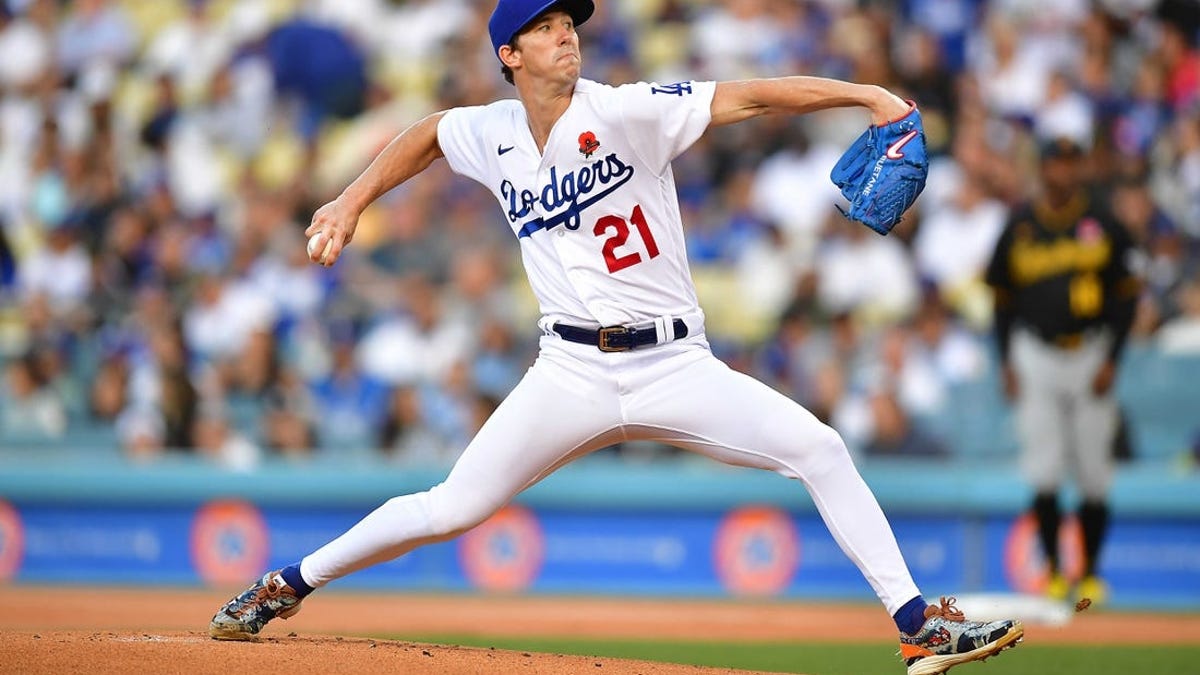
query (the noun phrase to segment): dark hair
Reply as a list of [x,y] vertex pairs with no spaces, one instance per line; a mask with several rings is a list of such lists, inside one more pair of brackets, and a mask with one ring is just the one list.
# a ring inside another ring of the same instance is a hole
[[1086,153],[1080,142],[1072,138],[1063,136],[1059,136],[1042,141],[1039,146],[1039,153],[1042,160],[1056,158],[1068,158],[1075,159],[1082,158]]
[[[501,72],[505,79],[510,85],[514,84],[513,72],[511,68],[502,63],[501,68]],[[512,37],[507,44],[514,50],[518,49],[519,34]]]

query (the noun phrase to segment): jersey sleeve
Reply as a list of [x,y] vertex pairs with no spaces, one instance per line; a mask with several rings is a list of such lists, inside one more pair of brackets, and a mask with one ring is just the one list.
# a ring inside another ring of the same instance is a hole
[[1012,285],[1010,275],[1009,253],[1012,243],[1015,219],[1010,218],[997,241],[992,257],[984,272],[984,282],[998,291],[1008,291]]
[[1112,338],[1109,348],[1109,359],[1115,363],[1120,357],[1132,328],[1138,300],[1141,290],[1141,281],[1135,272],[1131,263],[1131,256],[1135,253],[1136,245],[1127,229],[1109,214],[1107,222],[1113,248],[1109,263],[1104,271],[1105,301],[1104,321],[1110,328]]
[[487,160],[486,145],[479,132],[482,126],[484,108],[479,106],[450,109],[440,120],[437,129],[439,146],[451,169],[458,174],[482,183],[487,175]]
[[676,158],[700,138],[711,122],[711,106],[716,86],[715,82],[697,82],[688,81],[665,85],[643,82],[617,87],[621,119],[630,142],[647,165],[661,172]]
[[1131,235],[1123,225],[1116,221],[1114,216],[1108,215],[1106,222],[1113,249],[1108,266],[1104,274],[1107,283],[1115,287],[1122,287],[1132,284],[1136,284],[1137,280],[1132,268],[1131,259],[1136,247]]
[[984,273],[984,281],[994,290],[993,305],[993,321],[992,330],[1001,363],[1007,365],[1010,356],[1012,330],[1016,316],[1011,293],[1013,287],[1010,271],[1009,256],[1013,238],[1015,218],[1010,218],[998,240],[992,257]]

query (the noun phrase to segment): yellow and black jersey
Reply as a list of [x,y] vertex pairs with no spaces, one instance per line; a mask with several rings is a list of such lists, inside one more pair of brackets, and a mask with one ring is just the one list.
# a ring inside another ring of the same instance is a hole
[[1130,326],[1139,285],[1127,262],[1134,244],[1128,232],[1118,223],[1098,197],[1081,191],[1061,206],[1051,206],[1047,201],[1036,201],[1014,211],[1000,237],[986,273],[986,281],[996,292],[996,328],[1002,357],[1007,359],[1009,331],[1013,325],[1024,325],[1047,342],[1069,349],[1079,343],[1086,332],[1107,326],[1114,335],[1114,358],[1121,348]]

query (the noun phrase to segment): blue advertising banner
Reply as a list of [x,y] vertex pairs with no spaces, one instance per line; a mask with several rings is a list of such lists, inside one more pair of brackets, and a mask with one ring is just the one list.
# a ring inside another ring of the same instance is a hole
[[193,514],[184,511],[166,512],[118,508],[92,508],[81,510],[68,507],[43,507],[24,509],[17,506],[23,533],[23,555],[15,574],[19,580],[114,583],[154,581],[160,583],[193,583],[197,580],[190,561],[186,536]]
[[[535,510],[514,504],[454,541],[423,547],[396,560],[364,570],[334,584],[341,587],[401,590],[809,597],[869,599],[874,594],[817,515],[792,513],[772,506],[752,506],[725,511]],[[192,507],[107,507],[0,503],[0,581],[188,585],[241,585],[268,569],[294,562],[342,533],[364,515],[364,509],[261,507],[244,500],[216,500]],[[915,579],[930,595],[974,591],[1039,592],[1045,580],[1033,522],[1028,518],[899,516],[890,521]],[[1114,606],[1195,606],[1200,604],[1200,525],[1190,519],[1117,519],[1101,566],[1113,590]],[[1067,523],[1061,543],[1068,574],[1078,574],[1080,545],[1077,524]]]

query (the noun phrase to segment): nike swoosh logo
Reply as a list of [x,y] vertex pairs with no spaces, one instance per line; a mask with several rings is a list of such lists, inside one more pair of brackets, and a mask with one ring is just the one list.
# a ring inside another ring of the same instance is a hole
[[502,156],[514,149],[515,146],[510,146],[506,148],[501,145],[498,148],[498,156]]
[[888,159],[899,159],[904,157],[904,153],[900,152],[901,148],[918,135],[919,130],[912,130],[888,147],[885,154]]

